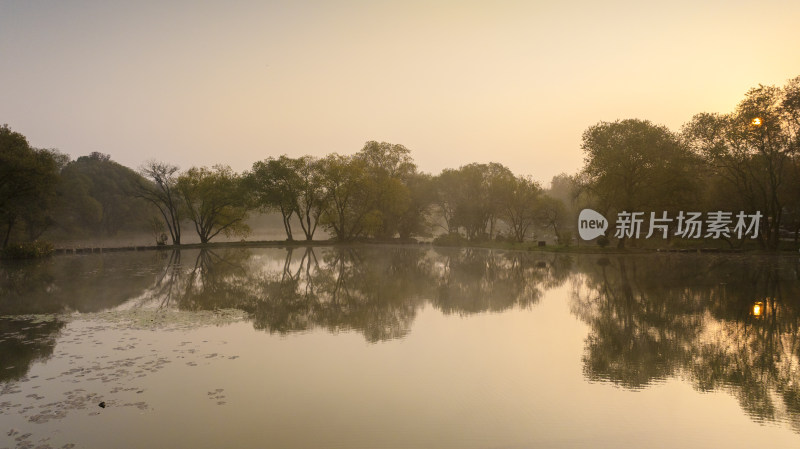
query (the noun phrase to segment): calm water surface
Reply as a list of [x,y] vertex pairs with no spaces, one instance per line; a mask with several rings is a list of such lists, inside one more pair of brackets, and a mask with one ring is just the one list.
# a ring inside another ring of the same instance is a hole
[[406,448],[615,448],[800,447],[800,259],[693,255],[602,256],[370,246],[366,247],[143,252],[61,256],[43,262],[0,264],[0,448],[44,447],[137,448],[145,447]]

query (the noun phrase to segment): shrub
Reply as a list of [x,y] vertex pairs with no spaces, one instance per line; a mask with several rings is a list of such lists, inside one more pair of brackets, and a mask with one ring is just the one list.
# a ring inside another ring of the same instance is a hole
[[54,247],[50,242],[40,241],[35,241],[33,242],[28,242],[11,244],[2,250],[2,257],[9,259],[22,259],[41,258],[49,256],[54,252]]

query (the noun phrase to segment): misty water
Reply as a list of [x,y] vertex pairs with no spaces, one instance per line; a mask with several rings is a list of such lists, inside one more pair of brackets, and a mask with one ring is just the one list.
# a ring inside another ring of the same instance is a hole
[[794,448],[800,446],[800,259],[793,257],[694,255],[576,255],[425,247],[357,246],[341,247],[156,251],[59,256],[45,261],[0,264],[0,447],[151,447],[400,448],[665,447]]

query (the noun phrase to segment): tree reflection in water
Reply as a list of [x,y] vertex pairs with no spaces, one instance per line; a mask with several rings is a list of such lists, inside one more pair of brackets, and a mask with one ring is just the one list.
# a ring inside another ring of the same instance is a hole
[[454,250],[420,250],[416,248],[347,246],[321,249],[310,247],[286,249],[280,263],[274,258],[253,257],[247,249],[200,250],[193,266],[181,265],[180,251],[170,255],[156,281],[141,298],[143,303],[186,310],[241,309],[251,316],[256,329],[282,334],[321,328],[331,331],[357,330],[370,342],[399,338],[407,335],[418,310],[428,302],[445,313],[467,314],[502,311],[514,307],[528,307],[538,303],[544,289],[562,285],[569,276],[572,261],[570,257],[468,249]]
[[66,324],[60,314],[73,311],[85,313],[98,311],[118,306],[147,289],[152,280],[154,253],[141,253],[54,257],[46,260],[0,261],[0,382],[13,381],[25,376],[34,362],[46,360],[52,357],[57,337]]
[[63,321],[51,317],[44,319],[29,316],[15,317],[0,317],[0,383],[18,380],[25,376],[33,363],[38,360],[48,360],[53,354],[58,334],[64,325]]
[[[577,269],[580,273],[573,282],[572,311],[592,328],[586,342],[584,361],[585,376],[592,380],[610,381],[626,388],[636,389],[673,376],[686,377],[700,391],[726,390],[736,397],[744,410],[756,420],[788,421],[796,431],[800,431],[800,343],[798,332],[800,295],[797,267],[775,258],[690,257],[642,257],[620,256],[612,258],[583,258]],[[759,316],[752,313],[755,302],[762,303]]]
[[725,390],[737,398],[743,409],[758,421],[788,421],[800,433],[800,267],[787,259],[698,255],[580,256],[470,249],[426,249],[392,246],[344,246],[323,248],[303,247],[263,250],[237,249],[174,251],[59,258],[36,264],[6,265],[0,269],[0,345],[0,381],[18,379],[26,373],[33,361],[51,357],[56,336],[65,324],[58,318],[43,320],[29,315],[77,310],[87,312],[119,307],[142,307],[193,310],[238,309],[245,312],[256,329],[279,334],[324,329],[331,332],[356,331],[371,343],[407,336],[419,311],[429,304],[445,314],[467,315],[536,306],[547,290],[569,283],[571,312],[589,325],[582,365],[586,378],[636,390],[673,377],[685,378],[701,391]]
[[458,250],[441,251],[436,274],[436,291],[432,303],[444,313],[468,314],[473,313],[502,311],[515,307],[530,307],[539,302],[544,290],[562,285],[569,275],[572,259],[568,256],[537,255],[521,252],[501,252],[467,248]]

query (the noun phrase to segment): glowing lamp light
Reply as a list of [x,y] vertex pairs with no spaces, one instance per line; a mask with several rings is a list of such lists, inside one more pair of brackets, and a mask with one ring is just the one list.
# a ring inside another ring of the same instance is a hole
[[753,316],[758,317],[762,315],[764,310],[764,306],[762,302],[757,302],[753,305],[752,312]]
[[756,117],[752,119],[751,124],[752,126],[756,126],[757,127],[762,125],[762,120],[760,117]]

